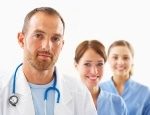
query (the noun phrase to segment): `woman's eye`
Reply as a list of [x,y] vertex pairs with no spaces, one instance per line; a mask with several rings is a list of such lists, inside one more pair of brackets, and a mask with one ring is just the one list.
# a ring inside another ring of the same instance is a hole
[[111,58],[115,59],[113,60],[117,60],[118,58],[119,57],[115,56]]
[[98,63],[97,66],[101,66],[100,67],[104,65],[104,63]]
[[92,64],[87,63],[83,64],[88,67]]
[[127,60],[129,59],[129,57],[125,57],[122,59]]

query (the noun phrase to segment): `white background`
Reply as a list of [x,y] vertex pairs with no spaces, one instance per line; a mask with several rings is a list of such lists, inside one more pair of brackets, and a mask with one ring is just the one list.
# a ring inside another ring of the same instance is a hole
[[[49,6],[54,8],[60,12],[64,19],[66,24],[65,37],[65,44],[62,52],[58,62],[59,67],[63,70],[63,72],[69,75],[76,75],[76,71],[73,64],[74,53],[75,47],[76,49],[77,44],[86,39],[97,39],[104,43],[107,49],[110,44],[115,40],[120,39],[124,39],[129,41],[133,46],[135,50],[134,73],[133,79],[146,85],[150,86],[150,76],[149,71],[150,71],[149,67],[150,63],[150,52],[149,54],[150,45],[149,41],[150,35],[150,5],[149,0],[6,0],[0,3],[0,41],[1,39],[0,46],[0,72],[8,72],[13,71],[16,65],[20,63],[22,59],[22,50],[19,46],[17,42],[17,34],[22,28],[24,18],[27,13],[32,9],[36,7],[43,6]],[[110,73],[109,66],[106,64],[105,74],[103,80],[106,80],[110,78]]]

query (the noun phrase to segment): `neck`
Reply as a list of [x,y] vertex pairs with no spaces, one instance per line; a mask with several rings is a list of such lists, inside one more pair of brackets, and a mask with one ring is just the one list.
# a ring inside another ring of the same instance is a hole
[[97,104],[95,103],[97,103],[97,99],[100,92],[100,90],[99,86],[96,86],[89,89],[89,90],[92,96],[95,106],[95,108]]
[[113,76],[112,79],[117,90],[120,95],[123,93],[124,88],[126,81],[130,78],[128,77],[114,76]]
[[129,76],[113,76],[112,79],[116,85],[124,85],[125,83],[129,78]]
[[26,78],[28,82],[35,84],[42,85],[46,84],[52,81],[53,79],[54,67],[50,69],[46,70],[40,71],[36,69],[31,66],[30,67],[28,66],[27,68],[24,64],[23,67],[23,71]]

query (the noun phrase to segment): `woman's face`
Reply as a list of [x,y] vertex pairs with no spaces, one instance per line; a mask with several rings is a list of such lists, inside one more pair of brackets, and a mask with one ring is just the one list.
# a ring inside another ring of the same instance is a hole
[[103,75],[104,61],[103,57],[97,53],[92,49],[88,49],[83,55],[80,59],[79,62],[75,64],[76,67],[80,75],[81,79],[86,85],[88,88],[92,88],[96,86],[97,86]]
[[108,56],[108,61],[112,70],[113,74],[113,76],[129,77],[129,72],[131,71],[133,64],[133,58],[131,52],[128,47],[124,46],[115,46],[113,47],[112,47]]

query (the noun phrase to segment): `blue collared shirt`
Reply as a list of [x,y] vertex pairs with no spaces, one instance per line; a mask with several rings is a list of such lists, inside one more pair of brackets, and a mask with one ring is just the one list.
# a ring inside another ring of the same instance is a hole
[[[150,115],[150,89],[147,87],[132,80],[132,79],[128,79],[130,80],[126,81],[123,93],[121,95],[125,102],[128,110],[128,115]],[[119,95],[119,94],[115,86],[113,81],[111,80],[104,82],[100,84],[100,86],[102,89],[115,94]]]
[[127,109],[125,103],[121,97],[117,95],[112,94],[112,93],[101,90],[101,91],[98,97],[97,104],[97,109],[98,115],[127,115]]

